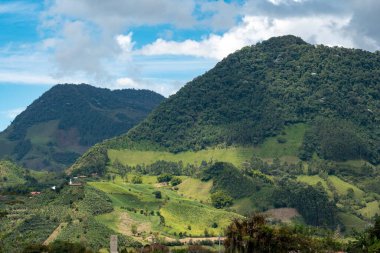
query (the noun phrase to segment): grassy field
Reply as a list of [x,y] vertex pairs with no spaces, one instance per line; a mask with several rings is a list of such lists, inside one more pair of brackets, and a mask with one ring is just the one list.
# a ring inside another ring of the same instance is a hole
[[169,152],[155,151],[147,151],[125,150],[109,150],[108,155],[111,161],[118,159],[121,163],[131,165],[129,166],[134,166],[138,164],[144,164],[148,165],[160,160],[176,162],[182,161],[185,164],[194,164],[199,165],[203,160],[208,161],[212,160],[215,161],[221,161],[230,162],[238,166],[251,158],[253,154],[253,148],[233,147],[234,148],[218,149],[213,149],[203,150],[196,152],[190,151],[174,154]]
[[12,186],[22,184],[26,181],[23,177],[24,170],[16,165],[11,163],[12,162],[4,161],[0,161],[0,186],[3,187]]
[[378,201],[374,201],[366,204],[366,207],[359,210],[359,213],[368,218],[372,218],[373,217],[377,214],[380,215],[380,202]]
[[[340,196],[344,196],[347,195],[347,190],[351,188],[353,189],[355,197],[360,199],[364,197],[364,192],[356,186],[345,181],[336,176],[329,176],[327,180],[329,180],[333,185],[336,188],[337,192]],[[314,186],[319,182],[321,182],[324,188],[330,197],[332,197],[332,193],[329,188],[327,182],[319,176],[317,175],[307,176],[309,175],[302,175],[297,177],[297,180],[304,183]]]
[[286,139],[286,143],[280,143],[277,141],[278,137],[272,137],[267,139],[263,144],[256,147],[240,147],[218,148],[203,150],[195,152],[191,151],[183,152],[176,154],[160,151],[147,151],[125,150],[108,150],[108,155],[111,161],[115,161],[116,159],[123,163],[132,166],[139,164],[144,164],[148,165],[154,163],[155,161],[162,160],[177,162],[181,161],[185,164],[200,164],[202,160],[209,161],[211,160],[229,162],[239,167],[243,163],[251,159],[255,155],[270,161],[275,157],[280,157],[283,161],[292,162],[298,161],[297,155],[299,147],[300,147],[306,127],[304,124],[296,124],[285,129],[284,134],[280,136]]
[[[119,178],[113,182],[89,182],[90,185],[106,193],[112,201],[115,210],[111,213],[96,216],[96,220],[114,231],[127,235],[132,235],[132,225],[136,226],[137,230],[143,234],[142,236],[147,236],[152,232],[158,232],[172,237],[186,232],[186,236],[204,236],[206,228],[210,234],[218,234],[223,232],[224,227],[228,225],[232,217],[238,217],[238,215],[227,211],[215,209],[209,205],[199,202],[208,198],[209,190],[211,186],[210,182],[204,183],[197,179],[183,178],[185,180],[179,186],[178,192],[170,189],[170,187],[159,187],[155,184],[137,184],[123,183]],[[156,199],[153,193],[158,190],[162,193],[162,199]],[[156,214],[158,213],[163,217],[165,224],[160,223],[160,217]],[[197,197],[198,200],[194,200],[196,196],[202,196],[201,198]],[[202,194],[197,193],[198,189]],[[153,181],[150,177],[148,181]]]
[[[207,229],[210,234],[217,236],[222,233],[225,227],[230,223],[232,218],[239,216],[236,214],[217,209],[189,200],[175,200],[173,201],[169,201],[160,211],[165,220],[166,228],[169,233],[180,232],[184,233],[185,231],[188,235],[197,236],[204,236]],[[212,228],[213,223],[217,224],[217,228]]]
[[307,175],[300,175],[302,176],[298,176],[297,179],[299,181],[310,185],[313,186],[317,185],[320,181],[325,190],[328,194],[329,197],[332,197],[333,195],[331,191],[329,189],[326,180],[322,179],[320,176],[316,175],[309,176]]
[[[268,138],[263,144],[258,146],[254,148],[254,153],[258,156],[264,158],[284,157],[284,159],[291,159],[297,157],[300,147],[302,143],[305,132],[308,127],[304,124],[294,124],[296,125],[289,126],[285,128],[282,135]],[[278,139],[280,136],[287,141],[284,143],[279,143]]]
[[345,195],[347,194],[347,190],[351,188],[353,189],[355,197],[357,198],[361,198],[364,196],[364,192],[360,189],[354,185],[344,181],[341,179],[335,176],[330,176],[329,175],[328,180],[330,180],[336,189],[339,195]]
[[359,231],[363,231],[369,224],[352,214],[345,213],[339,212],[341,213],[338,213],[339,220],[343,223],[346,228],[347,231],[351,231],[354,230]]
[[183,194],[185,197],[206,202],[210,201],[210,191],[212,187],[213,181],[211,180],[204,182],[198,179],[190,178],[186,178],[178,187],[178,193]]

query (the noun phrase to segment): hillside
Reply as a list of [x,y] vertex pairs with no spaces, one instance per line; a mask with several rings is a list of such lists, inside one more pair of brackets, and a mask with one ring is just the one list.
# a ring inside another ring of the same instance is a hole
[[[219,201],[218,205],[243,215],[257,210],[282,215],[281,210],[288,210],[299,215],[295,222],[331,229],[341,229],[342,233],[349,234],[354,230],[360,230],[372,222],[376,214],[380,214],[379,161],[380,143],[379,112],[380,54],[359,50],[310,45],[292,35],[270,39],[250,47],[246,47],[227,57],[211,70],[184,86],[180,91],[163,102],[141,123],[126,134],[95,145],[71,166],[67,172],[75,175],[96,172],[106,178],[115,175],[122,176],[128,172],[150,177],[160,175],[185,176],[203,182],[190,191],[180,184],[179,189],[185,196],[198,191]],[[192,198],[200,198],[197,193]]]
[[[380,55],[358,50],[309,45],[299,38],[291,36],[285,36],[267,40],[254,46],[244,48],[230,55],[209,71],[186,85],[176,94],[162,104],[140,125],[128,133],[127,137],[134,141],[149,141],[156,143],[172,152],[179,152],[187,150],[198,150],[224,143],[228,145],[255,145],[261,143],[268,137],[280,134],[285,125],[304,122],[313,126],[311,131],[320,143],[313,143],[313,150],[328,159],[341,160],[364,157],[374,162],[379,163],[380,105],[379,101],[380,95],[379,87],[380,79]],[[328,145],[343,146],[339,136],[346,140],[351,139],[353,143],[347,143],[344,147],[345,154],[329,153],[323,148]],[[339,143],[329,143],[326,139],[332,139]]]
[[0,133],[0,157],[9,156],[29,168],[38,169],[61,170],[74,162],[83,152],[96,143],[108,138],[116,136],[126,132],[146,117],[164,98],[159,94],[146,90],[112,90],[98,88],[87,85],[75,85],[65,84],[63,85],[56,85],[31,104],[26,110],[16,117],[12,123],[4,132]]
[[[379,101],[380,95],[379,87],[380,79],[380,54],[354,49],[311,45],[294,36],[276,37],[249,47],[244,48],[230,55],[217,64],[214,68],[185,85],[182,89],[165,101],[140,124],[123,136],[107,141],[93,149],[93,153],[99,151],[103,147],[103,158],[107,149],[121,150],[125,149],[154,150],[168,151],[172,153],[201,150],[209,148],[235,146],[259,146],[270,137],[276,136],[278,146],[285,143],[289,140],[282,136],[284,129],[295,124],[303,124],[306,131],[293,155],[307,161],[315,154],[324,159],[336,161],[363,159],[375,164],[380,163],[380,105]],[[85,159],[81,159],[73,168],[78,168]]]

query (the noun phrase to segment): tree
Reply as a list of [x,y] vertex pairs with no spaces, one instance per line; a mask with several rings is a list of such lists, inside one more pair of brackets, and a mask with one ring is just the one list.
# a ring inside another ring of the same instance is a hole
[[162,198],[162,194],[161,191],[154,191],[153,193],[155,196],[155,198],[160,199]]
[[268,225],[264,216],[259,214],[253,214],[247,218],[239,219],[234,219],[226,229],[226,238],[224,242],[225,252],[230,253],[272,253],[295,252],[310,252],[311,248],[315,252],[326,252],[335,251],[341,247],[341,245],[330,238],[323,240],[316,240],[309,236],[303,234],[297,231],[296,227],[280,226],[276,226],[272,227]]
[[211,201],[213,206],[220,209],[221,208],[228,207],[232,205],[233,203],[233,199],[228,195],[224,192],[220,191],[214,192],[216,193],[211,194]]
[[133,184],[142,184],[142,177],[140,175],[137,175],[133,176],[132,180],[131,180]]
[[113,167],[118,171],[124,182],[126,181],[127,174],[129,171],[128,167],[124,165],[117,159],[113,162]]
[[176,186],[182,183],[182,179],[178,177],[173,177],[171,181],[171,185],[174,186]]
[[166,182],[170,182],[172,179],[173,178],[172,175],[166,173],[164,174],[163,174],[157,177],[157,181],[160,183]]

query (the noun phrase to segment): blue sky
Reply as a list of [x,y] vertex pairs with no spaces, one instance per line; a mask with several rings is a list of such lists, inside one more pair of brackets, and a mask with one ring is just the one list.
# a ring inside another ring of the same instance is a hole
[[6,128],[18,113],[25,109],[30,103],[56,83],[88,83],[96,86],[117,89],[127,88],[150,89],[167,96],[173,94],[187,82],[211,68],[219,61],[231,53],[246,45],[251,45],[274,36],[293,34],[301,37],[309,43],[365,49],[371,51],[380,50],[380,34],[379,25],[380,1],[374,0],[231,0],[227,1],[207,0],[80,0],[0,0],[0,131]]

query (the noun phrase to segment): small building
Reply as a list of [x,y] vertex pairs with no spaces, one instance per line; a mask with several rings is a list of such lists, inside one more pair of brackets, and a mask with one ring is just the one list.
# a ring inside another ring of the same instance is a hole
[[41,193],[42,192],[34,191],[29,193],[33,196],[40,195]]
[[70,180],[69,182],[69,186],[82,186],[82,183],[78,182],[74,182],[76,183],[72,182],[71,178]]

